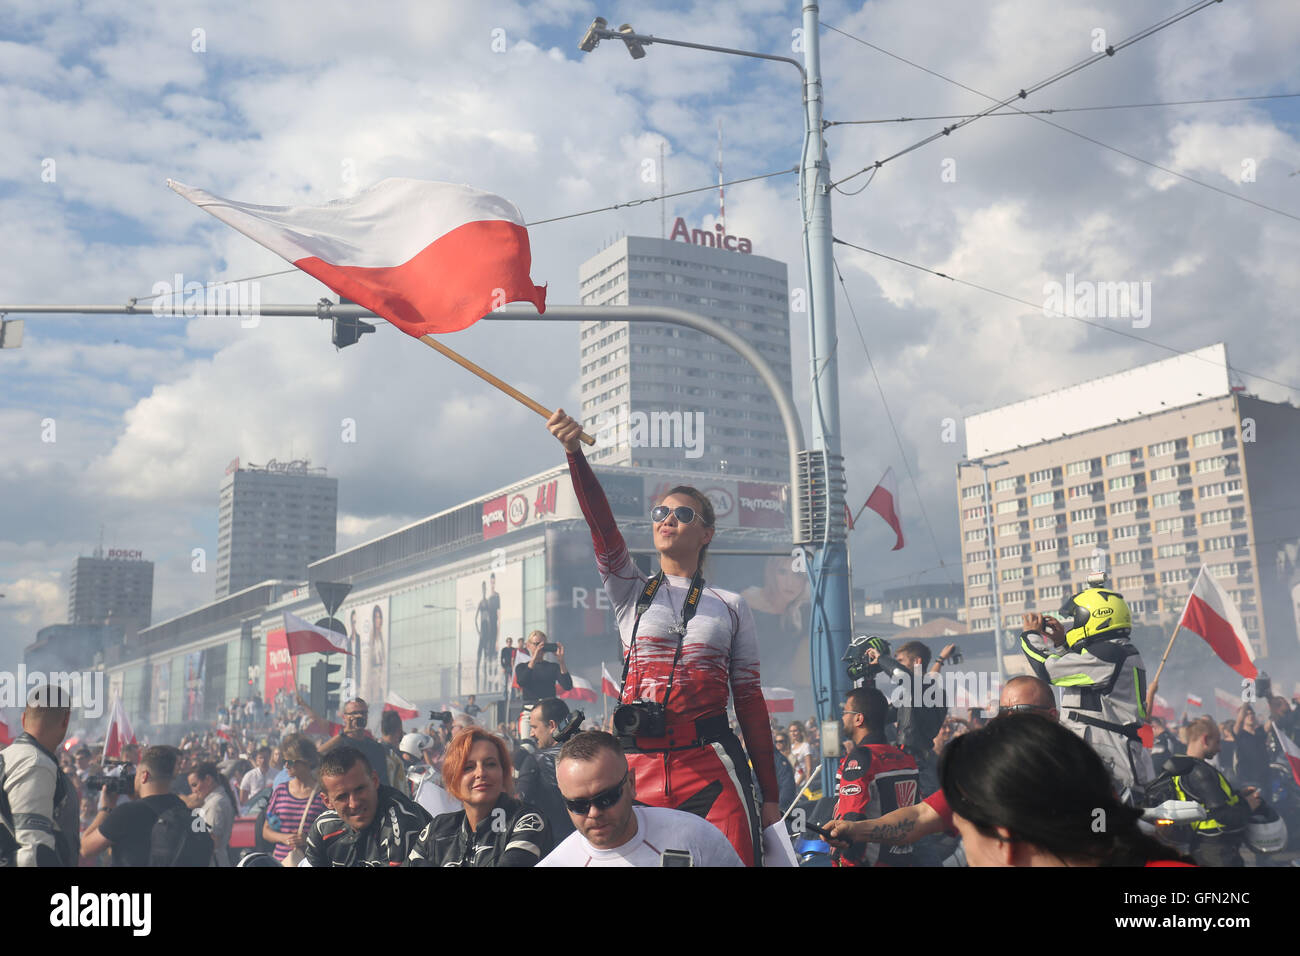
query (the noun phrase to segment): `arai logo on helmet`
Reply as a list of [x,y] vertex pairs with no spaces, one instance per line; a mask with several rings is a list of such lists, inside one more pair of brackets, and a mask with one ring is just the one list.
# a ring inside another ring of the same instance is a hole
[[1114,613],[1114,609],[1107,606],[1103,606],[1094,609],[1091,613],[1092,617],[1096,618],[1109,616]]

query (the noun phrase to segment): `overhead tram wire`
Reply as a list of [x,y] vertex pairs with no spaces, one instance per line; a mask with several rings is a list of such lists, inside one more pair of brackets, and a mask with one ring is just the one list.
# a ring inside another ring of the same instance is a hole
[[[1050,108],[985,114],[991,117],[1007,117],[1041,115],[1072,112],[1117,110],[1211,104],[1279,99],[1300,97],[1300,93],[1283,93],[1277,94],[1199,99],[1177,101]],[[825,121],[824,128],[847,125],[870,125],[921,121],[974,118],[976,114],[941,114],[923,116],[857,120]]]
[[[1057,316],[1070,319],[1079,323],[1157,347],[1178,355],[1192,355],[1192,351],[1179,348],[1114,327],[1056,310],[1047,310],[1041,302],[1037,303],[899,258],[837,238],[833,242],[962,285],[1027,306],[1037,311],[1045,310]],[[1272,384],[1300,393],[1300,386],[1275,379],[1234,366],[1229,364],[1229,369],[1247,377]],[[1200,359],[1210,364],[1217,364],[1208,359]]]
[[[1196,4],[1177,14],[1171,16],[1085,59],[1017,92],[969,118],[947,127],[927,137],[832,184],[836,186],[926,145],[1007,106],[1094,64],[1100,60],[1111,57],[1118,51],[1149,37],[1183,19],[1221,0],[1200,0]],[[827,24],[822,24],[827,28],[882,52],[879,47]],[[969,91],[989,99],[994,98],[975,90]],[[927,69],[934,75],[951,82],[948,78]],[[911,65],[924,69],[916,64],[903,60]]]
[[[994,106],[917,143],[832,184],[832,188],[845,195],[853,195],[840,188],[840,184],[869,171],[875,171],[888,162],[984,116],[1021,114],[1107,150],[1190,183],[1296,221],[1300,221],[1300,215],[1289,212],[1229,191],[1103,142],[1095,138],[1047,119],[1033,111],[1021,110],[1010,104],[1012,100],[1020,98],[1020,94],[1005,101],[996,101],[994,97],[881,48],[867,41],[827,24],[822,24],[835,32],[970,92],[995,102]],[[996,113],[1003,106],[1009,106],[1014,112],[1010,114]],[[1291,97],[1298,94],[1284,94]]]
[[[706,186],[614,204],[608,206],[576,213],[544,219],[526,223],[527,227],[571,219],[603,212],[626,208],[700,192],[704,192],[718,188],[718,183]],[[770,173],[737,179],[721,184],[728,186],[761,180],[794,173],[800,168],[796,166]],[[241,282],[301,272],[297,267],[237,279],[221,280],[225,282]],[[166,293],[154,293],[156,294],[133,297],[132,301],[141,302],[161,296]],[[183,291],[176,291],[170,295],[184,295]]]
[[940,567],[944,568],[950,583],[955,583],[945,561],[924,504],[923,498],[913,472],[879,377],[864,336],[843,276],[836,260],[832,255],[832,262],[847,304],[868,361],[869,366],[878,391],[900,455],[917,498],[923,519],[932,541]]

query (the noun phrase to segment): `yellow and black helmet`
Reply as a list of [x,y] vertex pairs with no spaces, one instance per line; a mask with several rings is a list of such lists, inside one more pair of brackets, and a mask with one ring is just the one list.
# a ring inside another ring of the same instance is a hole
[[1120,594],[1114,591],[1101,588],[1089,588],[1075,595],[1062,605],[1060,615],[1067,628],[1066,645],[1072,647],[1084,640],[1098,635],[1120,637],[1128,635],[1131,629],[1132,621],[1130,609]]

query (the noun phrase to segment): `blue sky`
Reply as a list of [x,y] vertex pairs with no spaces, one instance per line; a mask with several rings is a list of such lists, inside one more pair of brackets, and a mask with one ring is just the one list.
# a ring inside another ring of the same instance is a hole
[[[10,2],[0,23],[0,220],[6,224],[0,302],[111,303],[149,294],[157,281],[234,279],[284,269],[284,263],[170,193],[168,176],[245,202],[324,202],[391,175],[469,182],[512,198],[532,220],[656,193],[637,174],[667,139],[669,191],[713,182],[716,120],[724,120],[728,179],[794,165],[802,132],[799,95],[792,68],[656,46],[639,62],[611,42],[584,56],[576,42],[595,14],[649,33],[787,54],[799,15],[796,0],[728,3],[485,3],[275,3],[244,11],[219,4],[89,3],[56,12],[48,3]],[[215,549],[216,490],[227,461],[308,455],[340,478],[340,546],[347,546],[555,463],[541,423],[387,328],[340,353],[316,319],[267,319],[247,330],[237,320],[28,316],[24,348],[0,352],[0,663],[65,614],[64,573],[105,528],[106,545],[143,549],[156,563],[156,621],[212,598],[213,579],[189,572],[191,548]],[[885,166],[860,196],[834,196],[836,236],[1036,302],[1066,271],[1101,281],[1152,281],[1157,310],[1148,337],[1186,350],[1226,340],[1234,365],[1287,383],[1300,381],[1290,317],[1299,292],[1297,222],[1167,176],[1026,118],[989,118]],[[959,578],[952,470],[962,448],[940,441],[940,422],[1167,355],[1159,349],[1076,325],[840,247],[836,252],[900,427],[902,452],[892,439],[849,312],[840,301],[840,363],[851,498],[862,500],[887,466],[899,473],[910,545],[894,555],[884,524],[863,524],[853,540],[856,583]],[[1120,39],[1185,6],[1181,3],[897,2],[824,5],[824,21],[988,93],[1005,95],[1088,55],[1092,29]],[[1030,98],[1033,108],[1300,92],[1294,49],[1300,10],[1283,2],[1214,6]],[[1239,195],[1300,215],[1300,103],[1290,100],[1056,115],[1051,120]],[[828,120],[971,112],[987,101],[826,30],[822,36]],[[546,403],[577,405],[577,329],[486,324],[455,335],[455,346]],[[534,276],[557,303],[575,301],[577,265],[616,233],[658,234],[660,211],[652,204],[533,228]],[[791,267],[791,285],[803,285],[794,179],[786,176],[728,190],[728,229]],[[840,177],[922,138],[941,122],[837,127],[826,132],[833,172]],[[262,302],[314,302],[325,290],[296,274],[263,280]],[[668,213],[707,226],[716,209],[713,192],[672,201]],[[807,407],[805,323],[791,319],[797,404]],[[940,570],[902,461],[909,461],[950,571]],[[1264,398],[1300,400],[1295,392],[1245,378]],[[340,418],[359,421],[356,445],[338,442]],[[39,441],[44,419],[58,422],[57,443]],[[1240,182],[1243,159],[1255,161],[1255,182]],[[55,160],[55,182],[41,181],[43,160]],[[945,159],[954,162],[955,183],[940,177]],[[446,469],[449,449],[469,466]]]

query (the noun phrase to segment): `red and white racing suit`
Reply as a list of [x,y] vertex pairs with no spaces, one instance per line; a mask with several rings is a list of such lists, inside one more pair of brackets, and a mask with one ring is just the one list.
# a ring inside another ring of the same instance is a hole
[[[902,807],[916,805],[918,795],[919,776],[915,758],[892,745],[863,743],[853,745],[840,762],[837,772],[837,800],[834,818],[849,820],[875,819]],[[884,846],[874,843],[853,843],[848,850],[834,852],[834,865],[840,867],[875,866],[907,866],[911,864],[913,847],[909,846]]]
[[[706,586],[686,630],[675,672],[672,667],[680,639],[671,629],[680,621],[690,578],[666,575],[639,623],[621,703],[642,699],[662,702],[672,675],[672,691],[667,703],[667,736],[660,738],[637,737],[627,759],[635,776],[636,798],[645,804],[693,812],[719,827],[748,866],[756,863],[761,846],[761,829],[746,755],[727,725],[727,703],[730,694],[762,792],[771,799],[778,793],[774,746],[766,704],[761,691],[756,631],[751,611],[738,594]],[[637,602],[648,579],[633,562],[594,472],[580,451],[567,456],[576,495],[591,530],[597,566],[618,622],[624,654],[629,653]]]

